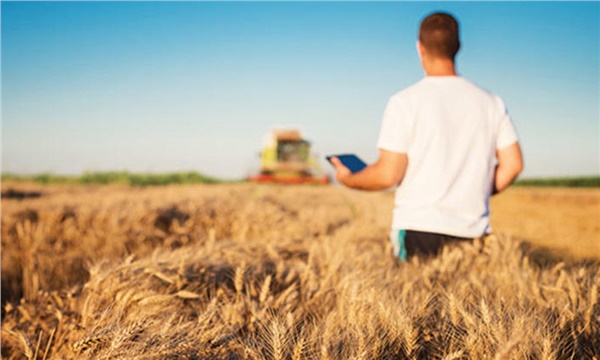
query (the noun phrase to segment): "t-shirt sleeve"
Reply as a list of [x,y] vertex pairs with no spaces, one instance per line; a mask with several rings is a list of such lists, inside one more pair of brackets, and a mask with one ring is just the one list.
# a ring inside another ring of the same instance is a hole
[[499,107],[499,110],[501,113],[498,130],[496,141],[496,149],[498,150],[506,147],[518,141],[518,137],[514,126],[506,108],[503,101],[497,96],[497,103]]
[[409,134],[409,123],[408,108],[397,99],[391,98],[388,102],[384,113],[377,145],[379,149],[381,149],[401,153],[407,153],[408,151],[410,137]]

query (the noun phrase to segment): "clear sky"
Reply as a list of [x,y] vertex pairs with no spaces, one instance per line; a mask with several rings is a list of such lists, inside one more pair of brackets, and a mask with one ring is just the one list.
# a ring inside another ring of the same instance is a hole
[[460,21],[463,46],[457,59],[459,73],[484,88],[503,97],[515,123],[525,155],[526,169],[522,177],[585,175],[600,175],[600,2],[542,2],[180,2],[1,2],[2,171],[24,174],[47,172],[75,175],[84,171],[127,170],[137,172],[196,171],[227,178],[241,178],[257,166],[262,136],[274,126],[300,127],[320,155],[352,151],[370,162],[377,158],[376,142],[383,110],[390,96],[423,77],[415,48],[419,20],[434,10],[451,11]]

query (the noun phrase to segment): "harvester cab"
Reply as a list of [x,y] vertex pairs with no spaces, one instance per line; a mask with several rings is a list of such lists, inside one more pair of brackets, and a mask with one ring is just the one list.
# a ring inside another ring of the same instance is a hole
[[259,173],[249,178],[249,181],[263,183],[310,184],[328,184],[330,181],[328,176],[323,174],[322,170],[318,163],[310,151],[311,146],[309,142],[303,138],[298,130],[273,130],[264,137],[262,149],[260,156],[261,162]]

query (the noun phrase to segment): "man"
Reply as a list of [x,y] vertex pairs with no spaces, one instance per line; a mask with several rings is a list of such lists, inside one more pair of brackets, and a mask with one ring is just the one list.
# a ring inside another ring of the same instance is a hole
[[378,144],[380,152],[378,161],[359,172],[353,174],[336,159],[332,159],[338,182],[352,188],[366,190],[381,190],[397,185],[391,239],[395,255],[403,261],[414,254],[435,255],[447,243],[480,237],[490,232],[489,215],[489,197],[507,188],[522,170],[523,160],[516,133],[502,100],[457,75],[454,60],[460,47],[458,23],[454,17],[445,13],[432,13],[421,22],[417,49],[425,75],[422,80],[391,97],[384,113]]

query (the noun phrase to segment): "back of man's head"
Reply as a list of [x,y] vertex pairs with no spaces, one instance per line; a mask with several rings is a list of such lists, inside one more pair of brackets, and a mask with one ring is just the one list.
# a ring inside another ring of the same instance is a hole
[[429,15],[421,21],[419,33],[419,40],[429,54],[440,58],[453,60],[460,48],[459,31],[459,26],[457,21],[452,15],[441,12],[437,12]]

